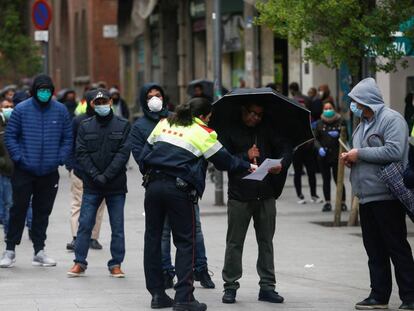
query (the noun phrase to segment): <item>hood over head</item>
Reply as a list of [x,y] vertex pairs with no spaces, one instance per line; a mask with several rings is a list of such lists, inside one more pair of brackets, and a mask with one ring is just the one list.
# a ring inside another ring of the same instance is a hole
[[382,95],[376,82],[373,78],[367,78],[360,81],[351,91],[348,95],[353,101],[360,104],[370,108],[375,114],[381,109],[385,106]]
[[76,94],[75,90],[73,89],[68,88],[64,88],[57,93],[56,98],[59,102],[64,102],[66,100],[66,96],[71,93],[75,93]]
[[51,78],[47,75],[43,74],[38,74],[34,79],[32,86],[31,93],[34,98],[39,102],[39,100],[37,97],[37,90],[41,88],[45,88],[50,89],[52,94],[54,93],[54,86]]
[[[151,83],[147,83],[143,85],[140,91],[140,96],[139,98],[142,109],[145,116],[154,120],[158,120],[160,119],[168,116],[168,112],[166,98],[164,92],[164,91],[160,85],[156,83],[152,82]],[[147,100],[147,95],[150,90],[155,88],[159,90],[162,95],[163,99],[163,107],[161,111],[157,112],[150,111],[148,107]]]

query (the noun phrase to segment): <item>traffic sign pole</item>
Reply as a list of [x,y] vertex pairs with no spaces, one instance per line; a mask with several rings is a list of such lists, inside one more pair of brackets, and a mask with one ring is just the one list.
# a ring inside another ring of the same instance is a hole
[[49,74],[49,63],[48,65],[49,59],[49,46],[48,41],[44,41],[42,42],[43,46],[43,52],[44,56],[43,63],[43,73],[47,75]]

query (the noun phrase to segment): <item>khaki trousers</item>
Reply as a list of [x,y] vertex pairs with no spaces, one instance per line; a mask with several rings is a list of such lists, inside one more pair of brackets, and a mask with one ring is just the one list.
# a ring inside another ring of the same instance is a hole
[[[70,175],[72,180],[71,191],[72,195],[71,212],[71,224],[72,236],[76,238],[79,222],[79,218],[82,201],[83,187],[83,183],[81,179],[80,179],[72,172]],[[91,239],[98,239],[102,222],[104,212],[106,205],[105,201],[103,201],[99,208],[97,212],[95,225],[93,229]]]

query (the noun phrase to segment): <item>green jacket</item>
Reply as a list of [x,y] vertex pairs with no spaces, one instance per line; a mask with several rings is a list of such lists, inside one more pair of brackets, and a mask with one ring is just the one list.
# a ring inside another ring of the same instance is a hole
[[3,116],[1,114],[0,121],[0,175],[7,176],[11,177],[13,173],[14,165],[10,157],[4,142],[4,136],[6,128],[6,121],[5,121]]

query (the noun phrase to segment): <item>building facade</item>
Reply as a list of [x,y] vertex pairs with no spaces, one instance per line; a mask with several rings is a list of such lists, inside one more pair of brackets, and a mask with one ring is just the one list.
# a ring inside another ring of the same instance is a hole
[[[121,82],[122,87],[130,100],[135,99],[142,84],[151,81],[159,82],[165,89],[170,101],[175,105],[188,99],[186,91],[189,82],[196,79],[204,79],[213,80],[213,1],[199,0],[121,0],[118,7],[118,16]],[[271,83],[275,83],[279,91],[288,96],[288,84],[295,81],[299,83],[304,94],[312,87],[327,84],[331,90],[331,94],[345,111],[349,108],[343,101],[344,96],[349,90],[349,75],[344,68],[333,70],[326,67],[304,62],[303,53],[304,47],[295,50],[285,39],[276,37],[269,28],[255,26],[254,19],[257,14],[254,5],[256,0],[221,1],[222,21],[222,82],[224,87],[228,89],[239,87],[259,87]],[[391,74],[377,73],[376,78],[381,88],[386,103],[402,113],[404,109],[404,98],[408,91],[414,92],[414,59],[408,58],[410,67]]]
[[[85,87],[99,81],[105,82],[108,87],[119,84],[119,48],[116,40],[117,36],[117,22],[118,0],[49,0],[52,10],[52,20],[49,30],[49,73],[52,77],[57,91],[63,88],[75,88],[80,97]],[[35,32],[32,24],[31,33]],[[30,6],[35,2],[31,0]]]

